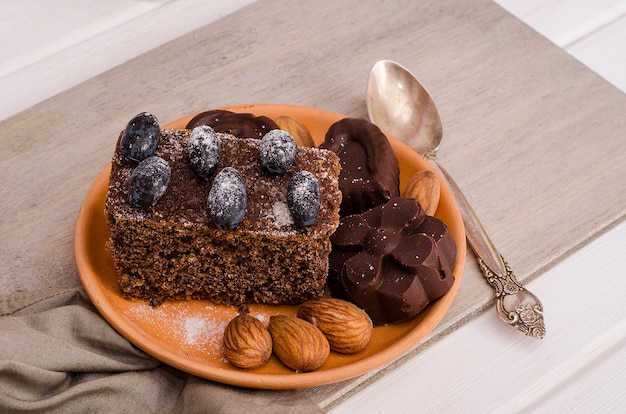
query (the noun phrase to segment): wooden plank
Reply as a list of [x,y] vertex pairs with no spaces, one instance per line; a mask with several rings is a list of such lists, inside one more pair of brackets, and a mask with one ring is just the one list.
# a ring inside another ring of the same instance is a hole
[[626,0],[601,0],[597,1],[573,0],[531,0],[522,2],[513,0],[494,0],[500,5],[561,47],[581,62],[623,91],[626,91],[626,22]]
[[159,7],[165,1],[145,2],[131,2],[127,0],[117,0],[102,2],[92,0],[77,2],[66,0],[54,1],[24,0],[20,2],[11,2],[6,4],[3,11],[7,16],[0,28],[0,48],[5,56],[0,65],[0,76],[22,69],[62,50],[70,48],[93,37],[114,29],[117,25],[126,23],[142,16]]
[[594,71],[620,89],[626,92],[626,11],[622,16],[600,30],[595,32],[591,33],[568,47],[567,51]]
[[164,0],[139,2],[123,0],[101,2],[95,0],[75,2],[65,0],[42,5],[40,1],[34,0],[7,3],[9,17],[0,29],[0,48],[3,58],[0,62],[0,90],[11,99],[0,100],[0,121],[69,88],[193,30],[220,18],[250,3],[255,0],[231,0],[227,2],[207,2],[203,0]]
[[566,48],[588,35],[599,30],[613,22],[618,18],[626,13],[626,0],[597,0],[593,1],[581,0],[493,0],[497,3],[561,47]]

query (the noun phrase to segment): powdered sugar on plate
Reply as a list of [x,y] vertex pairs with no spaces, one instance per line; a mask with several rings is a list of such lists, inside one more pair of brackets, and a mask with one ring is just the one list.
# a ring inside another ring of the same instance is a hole
[[182,325],[184,336],[184,340],[185,344],[196,346],[200,344],[214,343],[220,336],[220,332],[224,332],[225,325],[221,323],[198,316],[190,316],[182,319]]
[[155,327],[155,332],[149,332],[164,342],[177,345],[180,352],[187,354],[209,354],[218,359],[224,359],[223,344],[223,333],[229,321],[237,315],[235,309],[229,310],[211,304],[207,304],[201,307],[190,307],[184,302],[179,303],[173,302],[156,307],[151,306],[145,302],[138,301],[129,307],[126,316],[140,325],[147,327]]

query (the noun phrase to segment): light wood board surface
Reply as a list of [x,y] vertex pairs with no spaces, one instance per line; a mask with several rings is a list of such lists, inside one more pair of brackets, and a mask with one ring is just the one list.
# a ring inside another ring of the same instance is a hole
[[626,0],[599,0],[595,1],[577,0],[495,0],[499,4],[584,64],[623,91],[626,91]]

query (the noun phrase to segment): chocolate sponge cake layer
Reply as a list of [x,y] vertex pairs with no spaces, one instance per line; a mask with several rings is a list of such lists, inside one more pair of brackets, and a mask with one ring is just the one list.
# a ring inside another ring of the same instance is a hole
[[[338,188],[339,162],[336,154],[326,150],[298,147],[294,163],[290,170],[281,175],[269,174],[260,167],[258,151],[260,139],[241,139],[221,133],[221,158],[216,172],[206,179],[197,176],[191,167],[187,153],[190,130],[162,130],[159,144],[154,154],[167,161],[171,169],[171,178],[165,194],[152,208],[134,208],[128,201],[128,182],[137,162],[126,160],[119,152],[119,142],[114,154],[105,210],[111,234],[107,246],[114,260],[122,295],[128,298],[141,298],[156,302],[168,299],[208,299],[217,303],[237,305],[246,303],[297,304],[323,293],[328,271],[328,258],[331,248],[329,238],[338,225],[341,194]],[[247,195],[247,207],[243,221],[233,230],[219,230],[208,217],[207,198],[215,174],[226,167],[236,168],[244,178]],[[291,175],[302,170],[311,172],[319,181],[321,207],[316,221],[311,227],[301,228],[295,226],[287,204],[287,188]]]

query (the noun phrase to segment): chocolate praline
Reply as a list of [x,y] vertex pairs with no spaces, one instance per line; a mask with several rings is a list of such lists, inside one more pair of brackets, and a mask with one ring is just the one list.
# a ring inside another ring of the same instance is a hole
[[330,271],[329,283],[334,289],[334,294],[349,300],[366,311],[375,325],[379,325],[404,321],[413,317],[423,310],[429,303],[439,298],[449,291],[454,281],[452,268],[456,255],[456,246],[445,224],[436,218],[426,215],[416,199],[397,197],[364,213],[342,218],[338,228],[331,238],[333,249],[329,259]]
[[261,138],[268,132],[274,129],[279,129],[278,125],[271,119],[266,116],[256,116],[250,113],[238,113],[230,111],[218,109],[214,109],[200,113],[193,117],[186,126],[186,129],[192,129],[201,125],[206,125],[211,127],[217,132],[230,134],[239,138]]
[[343,197],[340,213],[341,217],[366,211],[371,208],[386,202],[393,197],[399,197],[399,167],[397,159],[387,138],[377,126],[365,119],[357,118],[345,118],[331,125],[326,134],[325,140],[319,147],[332,150],[339,156],[342,169],[339,179],[339,184]]

